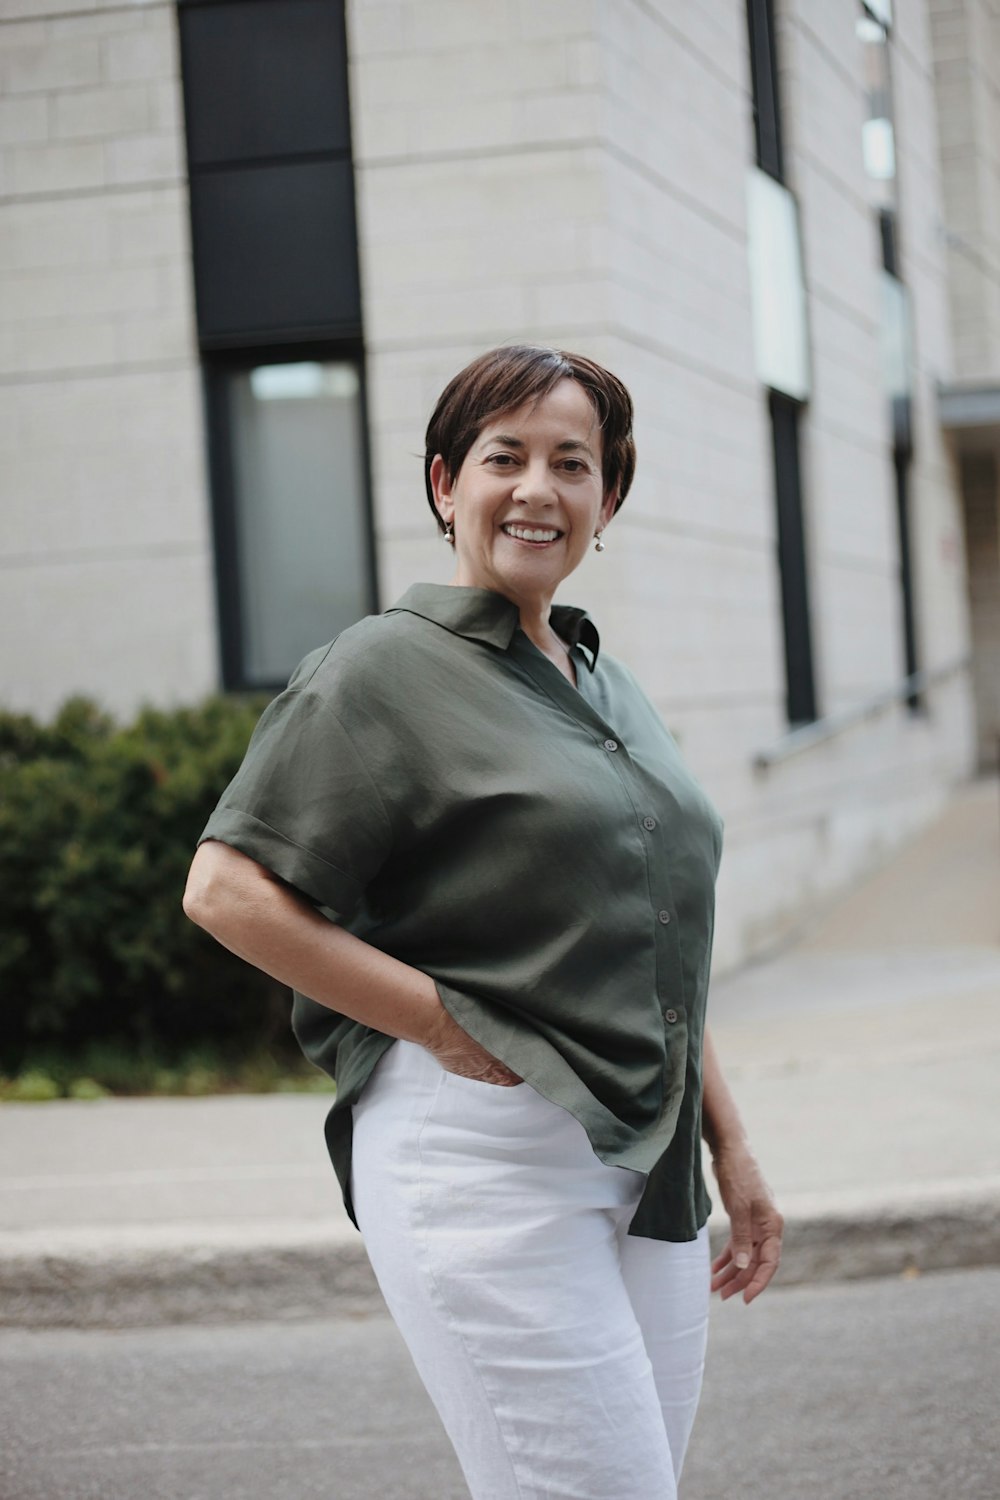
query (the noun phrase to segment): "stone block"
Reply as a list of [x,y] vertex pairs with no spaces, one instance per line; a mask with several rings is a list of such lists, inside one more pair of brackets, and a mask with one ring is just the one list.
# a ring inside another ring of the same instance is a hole
[[131,716],[144,701],[167,705],[193,702],[218,686],[216,634],[210,551],[206,546],[186,550],[114,549],[99,552],[5,569],[5,587],[0,593],[0,638],[21,648],[5,656],[6,701],[13,707],[49,717],[72,691],[87,694],[117,716]]
[[100,42],[85,38],[52,43],[43,36],[30,45],[14,45],[10,36],[4,39],[6,44],[0,54],[0,92],[7,96],[15,94],[51,91],[96,84],[100,81],[101,69]]
[[[492,4],[470,3],[466,0],[411,0],[408,27],[411,38],[426,52],[472,47],[480,49],[482,73],[487,74],[492,66],[491,46],[499,38],[509,34],[512,28],[513,6],[510,0],[493,0]],[[587,0],[581,0],[579,10],[587,9]]]
[[155,267],[145,266],[120,267],[101,266],[69,271],[65,269],[10,273],[0,284],[0,322],[5,324],[41,319],[75,320],[124,315],[156,307],[158,300],[158,274]]
[[99,38],[110,35],[141,31],[149,24],[145,12],[147,4],[162,7],[162,0],[133,0],[129,8],[124,8],[120,3],[103,5],[81,14],[71,14],[61,17],[55,16],[47,21],[47,36],[53,40],[74,39],[78,37]]
[[109,0],[0,0],[0,20],[8,25],[17,22],[26,22],[68,13],[79,13],[83,12],[96,13]]
[[526,328],[525,303],[521,287],[507,284],[492,284],[485,281],[460,288],[424,289],[419,297],[403,289],[396,293],[384,291],[369,316],[368,328],[372,339],[383,344],[389,341],[405,344],[430,337],[448,339],[478,330],[480,341],[487,345],[506,339]]
[[409,51],[412,14],[412,6],[402,0],[352,0],[347,7],[348,52],[352,60],[372,56]]
[[[92,195],[83,198],[25,201],[0,205],[0,271],[7,272],[108,265],[112,255],[111,218],[106,201]],[[116,199],[115,208],[122,207],[123,199]]]
[[182,365],[197,358],[197,343],[193,317],[189,320],[181,318],[175,313],[145,315],[117,320],[113,330],[114,359],[123,366],[155,363]]
[[502,260],[504,244],[515,234],[531,235],[541,219],[554,223],[575,219],[589,224],[603,196],[603,154],[593,149],[509,153],[481,159],[473,175],[464,161],[438,161],[395,164],[359,171],[357,181],[364,231],[362,245],[390,241],[407,243],[441,231],[452,233],[451,221],[469,222],[481,238],[493,237],[497,260]]
[[5,519],[3,552],[44,556],[57,536],[59,551],[80,552],[103,547],[126,548],[205,545],[208,533],[197,370],[189,369],[51,381],[23,386],[13,398],[19,433],[19,450],[4,467],[0,488]]
[[99,144],[87,143],[32,145],[13,147],[6,153],[9,186],[8,191],[14,194],[29,196],[61,192],[86,191],[105,186],[104,150]]
[[147,16],[147,25],[142,31],[110,36],[101,41],[102,76],[109,83],[131,83],[141,81],[161,81],[176,77],[178,72],[176,40],[172,27],[172,8],[164,16],[154,11]]
[[105,146],[108,182],[112,184],[126,184],[167,181],[172,182],[186,179],[186,168],[183,157],[183,141],[174,133],[125,136],[109,140]]
[[148,127],[149,107],[146,87],[140,85],[63,91],[52,98],[53,137],[66,140],[77,138],[116,137],[145,131]]
[[175,134],[183,141],[184,125],[182,87],[180,77],[166,81],[157,81],[147,84],[148,120],[149,129],[155,133]]
[[573,37],[594,35],[599,33],[601,9],[593,0],[510,0],[517,36],[527,43],[558,37]]
[[44,95],[24,95],[0,99],[0,146],[5,146],[44,142],[48,137],[48,101]]
[[190,277],[190,227],[188,218],[186,184],[162,189],[150,195],[116,195],[113,209],[108,214],[111,252],[116,264],[123,265],[138,263],[157,262],[169,266],[176,263],[183,266],[185,276]]
[[61,372],[109,366],[115,358],[113,325],[108,321],[100,319],[82,319],[69,322],[58,320],[25,321],[0,326],[0,375],[11,376]]

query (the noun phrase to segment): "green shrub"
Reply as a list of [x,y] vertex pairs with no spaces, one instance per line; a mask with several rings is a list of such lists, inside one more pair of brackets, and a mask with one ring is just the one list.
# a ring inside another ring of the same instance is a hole
[[89,1100],[107,1098],[109,1091],[99,1083],[90,1077],[84,1077],[73,1080],[67,1091],[67,1097],[77,1100]]
[[[288,1058],[296,1052],[288,1026],[288,991],[224,950],[183,916],[180,902],[196,840],[218,798],[237,768],[264,701],[215,697],[196,707],[167,711],[145,709],[129,726],[119,727],[85,698],[71,699],[48,727],[20,715],[0,714],[0,996],[0,1070],[12,1075],[43,1064],[46,1048],[61,1059],[58,1093],[83,1076],[128,1092],[147,1080],[199,1045],[234,1058],[270,1048]],[[206,1063],[200,1081],[206,1088],[213,1065]]]
[[4,1097],[15,1102],[40,1102],[47,1101],[60,1097],[61,1091],[57,1082],[42,1070],[32,1069],[20,1074],[5,1086]]

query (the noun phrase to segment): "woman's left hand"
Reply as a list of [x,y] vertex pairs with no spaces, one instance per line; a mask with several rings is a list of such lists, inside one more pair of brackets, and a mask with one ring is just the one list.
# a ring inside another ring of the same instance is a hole
[[730,1236],[723,1250],[712,1263],[711,1290],[720,1292],[723,1301],[740,1292],[747,1305],[769,1285],[779,1266],[784,1221],[758,1163],[749,1147],[741,1145],[735,1149],[719,1151],[713,1158],[713,1167],[722,1201],[730,1220]]

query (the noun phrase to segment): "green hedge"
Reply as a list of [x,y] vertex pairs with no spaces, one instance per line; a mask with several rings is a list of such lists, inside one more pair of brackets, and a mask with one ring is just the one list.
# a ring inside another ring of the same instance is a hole
[[14,1074],[43,1055],[93,1051],[94,1044],[169,1061],[201,1046],[234,1058],[273,1048],[290,1058],[296,1053],[288,1027],[288,992],[220,947],[184,917],[180,902],[196,839],[218,797],[240,762],[264,700],[215,697],[198,706],[166,712],[146,708],[131,725],[119,727],[86,698],[71,699],[48,727],[20,715],[0,714],[0,1072]]

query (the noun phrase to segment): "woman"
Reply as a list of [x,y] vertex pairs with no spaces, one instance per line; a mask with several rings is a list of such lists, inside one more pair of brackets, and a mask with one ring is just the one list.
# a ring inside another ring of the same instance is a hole
[[[770,1282],[780,1257],[781,1219],[755,1161],[703,1026],[722,824],[628,670],[601,652],[596,627],[582,610],[552,604],[554,591],[602,536],[627,494],[634,468],[630,397],[618,379],[588,358],[522,345],[490,351],[458,374],[442,394],[427,430],[425,473],[428,498],[457,564],[451,586],[416,585],[386,614],[364,620],[306,658],[261,719],[243,765],[206,826],[185,893],[185,911],[227,946],[295,990],[293,1025],[306,1054],[338,1079],[326,1137],[350,1215],[360,1227],[381,1288],[454,1444],[474,1500],[662,1500],[674,1496],[702,1380],[709,1288],[750,1301]],[[700,1134],[707,1139],[732,1234],[709,1272]]]

